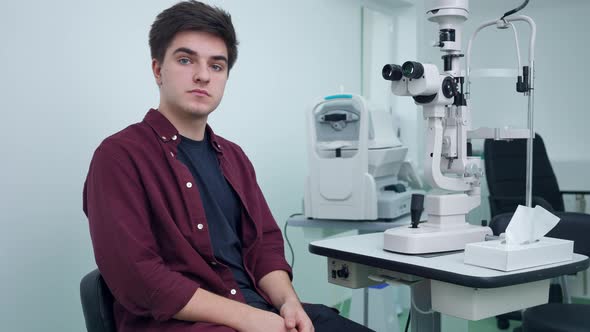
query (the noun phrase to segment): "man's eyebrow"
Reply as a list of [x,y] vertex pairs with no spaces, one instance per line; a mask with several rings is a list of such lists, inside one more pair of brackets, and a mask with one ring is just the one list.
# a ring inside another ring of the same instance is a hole
[[227,57],[226,57],[222,55],[218,55],[210,57],[214,60],[221,61],[225,61],[223,62],[228,63],[228,61]]
[[185,47],[181,47],[177,49],[172,53],[174,54],[182,52],[186,53],[190,55],[195,55],[198,53],[188,48]]
[[[195,51],[191,49],[185,47],[181,47],[177,49],[172,53],[174,54],[184,52],[182,53],[186,53],[190,55],[197,55],[199,54]],[[213,58],[211,59],[218,61],[223,61],[227,63],[228,63],[228,60],[226,56],[222,55],[215,55],[210,57]]]

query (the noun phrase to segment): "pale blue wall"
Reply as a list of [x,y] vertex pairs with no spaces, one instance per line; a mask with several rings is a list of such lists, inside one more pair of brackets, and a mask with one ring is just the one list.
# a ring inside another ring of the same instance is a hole
[[[95,266],[85,217],[81,209],[82,187],[92,153],[103,138],[142,118],[148,108],[157,106],[158,94],[151,75],[147,33],[156,14],[176,1],[63,1],[3,1],[0,5],[0,99],[2,106],[0,125],[0,150],[2,154],[0,177],[0,331],[84,331],[78,288],[80,278]],[[217,132],[241,144],[257,168],[260,184],[281,226],[289,213],[300,211],[305,169],[304,112],[317,97],[337,91],[340,85],[357,94],[360,89],[360,6],[357,0],[248,1],[214,1],[232,13],[241,44],[238,62],[231,74],[226,99],[210,119]],[[296,269],[296,283],[303,298],[310,301],[331,302],[323,277],[304,278],[305,255],[309,255],[299,230],[292,230],[300,264]]]

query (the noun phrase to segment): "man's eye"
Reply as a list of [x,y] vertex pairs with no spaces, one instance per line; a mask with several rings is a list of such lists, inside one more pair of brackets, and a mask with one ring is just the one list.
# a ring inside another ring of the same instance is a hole
[[223,70],[223,66],[217,64],[213,64],[215,65],[212,65],[213,70],[216,71],[221,71]]
[[190,59],[186,58],[180,58],[178,61],[180,64],[185,65],[189,64],[191,63]]

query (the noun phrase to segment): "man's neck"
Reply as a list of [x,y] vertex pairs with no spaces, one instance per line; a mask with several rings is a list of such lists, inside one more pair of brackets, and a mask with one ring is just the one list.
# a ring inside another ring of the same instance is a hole
[[161,103],[158,111],[166,117],[178,131],[180,135],[196,141],[200,141],[204,139],[205,131],[207,123],[207,116],[200,117],[187,114],[183,116],[180,112],[175,112],[164,106]]

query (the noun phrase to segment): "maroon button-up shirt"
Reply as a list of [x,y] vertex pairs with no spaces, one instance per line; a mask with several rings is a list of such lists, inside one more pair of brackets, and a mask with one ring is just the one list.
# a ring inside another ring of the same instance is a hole
[[[182,309],[199,287],[233,300],[245,302],[230,268],[215,259],[208,231],[208,222],[202,205],[198,188],[188,168],[176,158],[180,135],[173,125],[157,110],[150,110],[142,122],[135,124],[104,140],[94,154],[84,188],[83,207],[87,216],[97,265],[116,300],[114,310],[119,332],[134,331],[207,331],[216,329],[212,324],[185,322],[171,318]],[[258,292],[268,301],[268,296],[256,286],[260,279],[274,270],[286,270],[291,277],[291,269],[284,257],[283,238],[257,183],[253,166],[239,146],[216,135],[207,127],[211,143],[216,151],[222,173],[239,197],[242,204],[242,225],[243,263]]]

